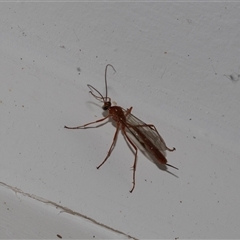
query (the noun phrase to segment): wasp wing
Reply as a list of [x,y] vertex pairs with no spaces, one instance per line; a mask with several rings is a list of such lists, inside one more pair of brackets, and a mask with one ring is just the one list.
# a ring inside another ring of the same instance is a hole
[[125,110],[126,109],[123,109],[126,117],[126,123],[124,124],[131,136],[131,133],[146,150],[148,148],[145,144],[147,138],[151,143],[153,145],[165,156],[166,156],[166,151],[167,147],[163,139],[158,132],[154,125],[150,124],[147,124],[132,114],[131,114],[129,109]]

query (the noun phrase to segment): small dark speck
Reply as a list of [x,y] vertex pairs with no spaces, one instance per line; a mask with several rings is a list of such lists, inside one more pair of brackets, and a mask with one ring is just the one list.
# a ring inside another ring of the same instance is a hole
[[182,201],[179,202],[182,203]]
[[77,71],[80,72],[81,72],[81,71],[80,67],[77,67]]
[[64,49],[67,48],[63,45],[62,45],[59,47]]
[[228,75],[223,75],[225,76],[230,80],[233,82],[236,82],[240,80],[240,74],[233,74],[235,73]]
[[190,121],[193,119],[189,118]]
[[22,60],[22,58],[19,59]]
[[98,58],[98,56],[95,57]]
[[61,239],[62,239],[62,236],[58,234],[57,233],[57,237]]
[[95,238],[95,236],[92,237]]
[[195,138],[197,137],[193,136],[194,139],[197,139]]

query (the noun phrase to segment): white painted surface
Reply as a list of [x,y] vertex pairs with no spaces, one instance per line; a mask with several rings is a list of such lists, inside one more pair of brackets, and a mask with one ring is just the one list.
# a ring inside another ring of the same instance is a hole
[[[137,238],[239,238],[240,211],[239,207],[240,183],[239,179],[240,159],[240,119],[239,43],[240,3],[120,3],[94,2],[88,3],[1,3],[0,14],[1,45],[0,50],[1,78],[0,82],[1,142],[0,165],[1,173],[0,181],[23,191],[62,205],[117,230]],[[175,146],[177,150],[168,154],[168,162],[180,170],[170,169],[177,177],[159,169],[141,154],[139,154],[135,190],[130,194],[132,174],[133,155],[120,134],[115,148],[109,160],[99,171],[95,168],[103,160],[110,145],[115,130],[111,123],[95,129],[69,131],[63,125],[80,125],[102,117],[102,110],[88,92],[87,83],[104,93],[104,68],[107,63],[112,63],[117,71],[115,75],[109,71],[109,95],[123,108],[133,107],[133,114],[148,123],[154,123],[170,148]],[[12,226],[12,219],[4,230],[8,232],[16,231],[13,237],[52,238],[59,234],[64,237],[64,223],[67,229],[75,229],[68,237],[87,238],[95,235],[76,235],[79,226],[85,226],[80,217],[68,215],[68,221],[58,214],[59,229],[55,224],[53,234],[45,225],[47,220],[52,224],[52,207],[41,203],[40,210],[32,211],[31,229],[22,226],[23,221],[28,221],[13,206],[11,216],[18,219]],[[6,210],[8,202],[17,206],[17,196],[1,185],[1,227],[11,214]],[[30,199],[23,203],[33,209],[34,200]],[[36,220],[35,229],[32,223],[36,218],[43,219],[43,226]],[[9,237],[1,231],[1,238]],[[38,230],[46,229],[46,235]],[[68,228],[71,221],[74,225]],[[45,219],[41,211],[45,211]]]
[[[0,183],[6,188],[1,188],[0,200],[1,208],[0,224],[1,239],[14,239],[18,238],[29,239],[34,239],[38,238],[47,239],[59,238],[68,239],[77,239],[81,238],[88,239],[127,239],[131,237],[121,233],[114,229],[111,229],[89,218],[60,205],[32,194],[25,193],[19,189]],[[8,190],[12,190],[12,192]]]

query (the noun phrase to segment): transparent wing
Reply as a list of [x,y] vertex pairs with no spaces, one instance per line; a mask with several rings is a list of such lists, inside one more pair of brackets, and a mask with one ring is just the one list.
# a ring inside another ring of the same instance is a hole
[[133,135],[141,144],[144,148],[150,147],[145,145],[145,139],[147,138],[151,143],[153,145],[165,156],[166,154],[166,149],[168,149],[163,139],[158,132],[154,125],[150,124],[147,124],[138,118],[133,115],[127,110],[122,109],[124,111],[126,118],[126,123],[125,125],[129,133]]

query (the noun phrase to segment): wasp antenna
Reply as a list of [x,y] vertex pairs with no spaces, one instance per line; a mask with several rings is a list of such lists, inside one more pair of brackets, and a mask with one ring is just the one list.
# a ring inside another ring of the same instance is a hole
[[105,96],[107,100],[108,91],[107,93],[107,70],[108,66],[111,66],[114,71],[116,72],[115,68],[110,64],[107,64],[105,68],[105,86],[106,92],[106,96]]
[[[89,91],[95,98],[101,101],[101,99],[104,103],[104,98],[100,92],[95,88],[92,86],[88,84],[87,85],[91,91]],[[99,94],[99,96],[97,96],[97,95],[93,93],[93,90]]]

